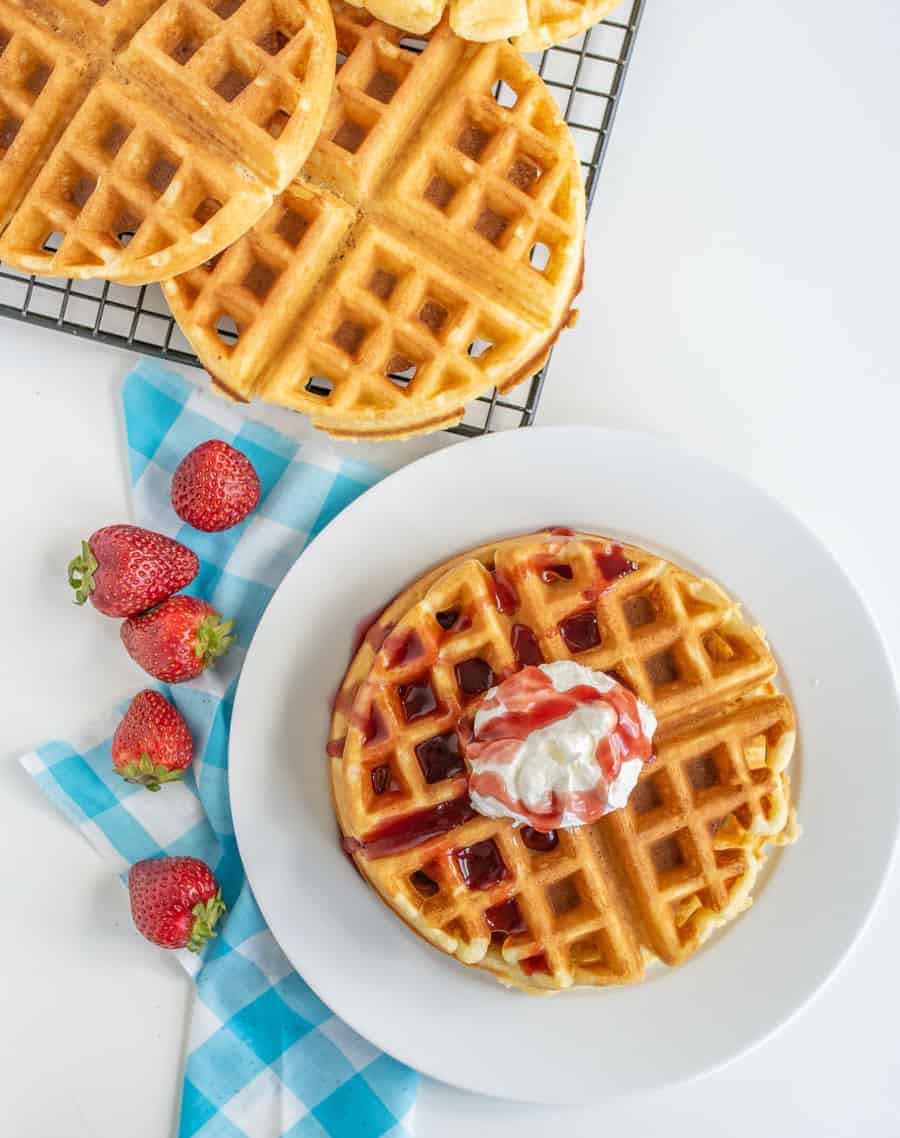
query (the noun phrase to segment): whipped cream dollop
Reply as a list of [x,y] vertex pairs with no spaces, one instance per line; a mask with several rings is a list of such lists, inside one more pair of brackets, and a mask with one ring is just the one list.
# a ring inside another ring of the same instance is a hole
[[489,817],[507,817],[541,831],[585,825],[626,804],[645,762],[652,757],[652,737],[657,725],[652,711],[625,687],[603,673],[569,660],[522,669],[486,693],[475,713],[472,738],[466,746],[471,804],[476,811]]

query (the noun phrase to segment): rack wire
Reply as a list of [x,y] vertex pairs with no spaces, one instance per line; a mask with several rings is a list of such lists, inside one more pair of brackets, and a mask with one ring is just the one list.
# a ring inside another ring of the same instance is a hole
[[[101,281],[78,281],[30,276],[0,264],[0,316],[175,362],[198,367],[202,366],[174,321],[158,285],[128,287]],[[588,208],[593,201],[646,0],[628,0],[608,18],[576,39],[527,56],[554,95],[571,130],[584,173]],[[505,428],[528,426],[535,420],[550,360],[529,383],[511,394],[501,396],[495,390],[472,401],[462,422],[450,431],[467,437]]]

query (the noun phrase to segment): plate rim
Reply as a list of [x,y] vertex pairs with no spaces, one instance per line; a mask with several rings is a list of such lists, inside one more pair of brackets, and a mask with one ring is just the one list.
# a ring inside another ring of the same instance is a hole
[[[338,513],[308,542],[277,587],[248,646],[235,693],[231,731],[229,737],[229,789],[233,787],[234,740],[240,738],[241,711],[250,683],[255,647],[267,622],[271,623],[277,600],[302,559],[337,525],[347,525],[357,513],[372,508],[372,497],[390,493],[390,485],[409,478],[412,470],[422,472],[431,465],[458,462],[460,452],[506,445],[513,439],[526,444],[529,436],[613,436],[622,442],[655,448],[675,461],[693,464],[736,481],[802,532],[820,556],[825,558],[858,604],[874,639],[879,668],[883,669],[893,691],[893,703],[884,716],[892,714],[896,736],[900,739],[900,700],[896,668],[884,634],[867,599],[822,538],[799,515],[743,473],[686,448],[674,439],[651,432],[585,424],[533,426],[526,431],[490,434],[456,443],[425,455],[389,473]],[[687,1083],[720,1070],[757,1049],[796,1019],[839,973],[873,919],[898,855],[900,832],[900,774],[894,781],[894,808],[887,854],[869,883],[867,904],[857,917],[854,928],[840,952],[831,959],[822,975],[794,1005],[732,1051],[687,1072],[656,1080],[635,1091],[625,1087],[619,1092],[605,1088],[599,1096],[589,1094],[580,1099],[554,1097],[543,1092],[510,1095],[476,1079],[451,1078],[405,1047],[379,1037],[380,1030],[361,1030],[352,1009],[346,1009],[336,985],[319,977],[311,982],[283,947],[286,957],[306,982],[340,1018],[381,1050],[421,1073],[464,1090],[500,1098],[551,1105],[589,1104],[618,1094],[639,1093]],[[280,946],[284,945],[276,930],[285,926],[278,910],[268,911],[245,857],[247,827],[252,825],[231,797],[236,844],[260,910]],[[425,564],[413,572],[427,571]],[[600,999],[608,990],[595,993]]]

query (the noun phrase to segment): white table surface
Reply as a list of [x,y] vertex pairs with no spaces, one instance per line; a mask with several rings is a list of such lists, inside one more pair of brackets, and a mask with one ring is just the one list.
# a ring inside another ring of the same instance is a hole
[[[837,554],[874,611],[896,659],[900,653],[897,501],[900,404],[897,297],[900,155],[896,143],[898,9],[892,0],[849,5],[817,0],[753,6],[737,0],[650,0],[589,229],[588,272],[580,325],[557,350],[539,420],[620,425],[666,433],[748,475],[800,514]],[[6,584],[0,595],[0,1025],[1,1131],[17,1138],[166,1138],[174,1125],[190,985],[175,962],[132,932],[125,893],[90,848],[34,789],[14,761],[29,746],[73,730],[134,689],[141,679],[119,648],[117,626],[69,604],[63,568],[82,535],[128,514],[117,388],[131,361],[119,351],[0,321],[0,515]],[[428,1082],[421,1092],[416,1132],[424,1138],[566,1135],[588,1138],[599,1131],[687,1136],[711,1127],[725,1135],[897,1133],[900,1093],[896,946],[900,931],[900,871],[895,870],[874,920],[844,968],[812,1006],[759,1051],[702,1082],[593,1110],[544,1110],[483,1099]],[[450,438],[379,450],[381,460],[396,466]],[[304,432],[300,419],[272,413],[284,430]],[[853,765],[865,756],[848,756],[848,806],[852,806]],[[827,904],[831,881],[810,904]],[[759,556],[776,556],[759,534]]]

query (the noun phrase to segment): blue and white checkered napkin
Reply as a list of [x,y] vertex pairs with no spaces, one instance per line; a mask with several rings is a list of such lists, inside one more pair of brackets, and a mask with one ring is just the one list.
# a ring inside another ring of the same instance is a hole
[[[185,543],[197,552],[202,568],[188,592],[200,594],[235,622],[238,645],[196,681],[164,689],[188,721],[195,744],[195,760],[187,778],[153,794],[118,777],[111,770],[110,737],[124,707],[83,740],[49,743],[21,758],[25,769],[124,879],[132,862],[159,854],[199,856],[213,868],[230,910],[202,957],[177,953],[197,985],[185,1072],[179,1138],[375,1138],[406,1135],[419,1077],[358,1036],[323,1004],[290,965],[267,928],[245,878],[234,836],[228,795],[227,742],[236,681],[253,632],[278,583],[306,544],[334,515],[381,476],[377,469],[337,457],[326,445],[297,442],[255,422],[156,364],[143,362],[126,379],[123,396],[136,520]],[[218,534],[204,534],[182,524],[170,506],[169,483],[176,465],[191,448],[212,436],[231,442],[251,459],[263,484],[259,508],[242,525]]]

